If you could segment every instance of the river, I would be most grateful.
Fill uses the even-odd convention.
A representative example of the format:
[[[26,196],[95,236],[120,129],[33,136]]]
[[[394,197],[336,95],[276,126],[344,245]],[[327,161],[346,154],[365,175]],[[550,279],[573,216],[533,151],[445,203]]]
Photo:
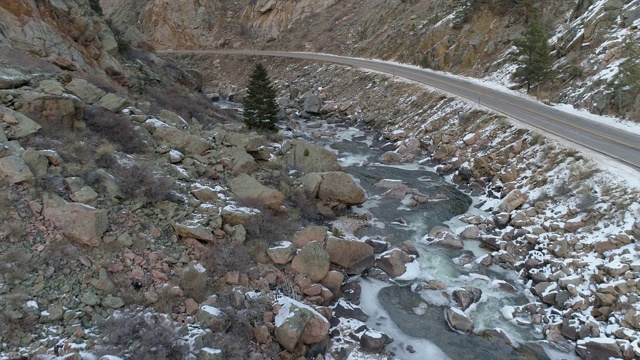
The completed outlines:
[[[425,243],[423,239],[435,225],[461,226],[457,216],[467,214],[490,216],[471,206],[475,199],[461,191],[446,178],[439,175],[429,166],[425,155],[411,164],[385,165],[378,163],[383,139],[375,132],[362,130],[342,124],[333,125],[322,122],[318,123],[308,122],[315,135],[308,130],[295,134],[337,152],[339,161],[344,171],[352,175],[367,193],[368,201],[352,210],[356,213],[370,212],[373,216],[372,226],[362,229],[356,236],[384,240],[393,245],[412,239],[420,255],[418,259],[419,269],[395,282],[385,282],[364,276],[359,280],[362,291],[360,307],[369,315],[368,326],[394,338],[394,342],[386,346],[396,359],[510,359],[577,359],[576,355],[553,349],[543,338],[539,329],[521,318],[519,322],[507,315],[512,307],[530,303],[535,300],[528,297],[515,272],[505,270],[497,266],[484,267],[475,262],[465,266],[457,265],[455,259],[462,255],[478,257],[488,254],[475,240],[464,240],[464,248],[459,251]],[[454,303],[450,298],[452,290],[470,286],[482,289],[482,299],[468,313],[476,326],[473,334],[461,334],[450,330],[444,319],[444,309]],[[383,197],[385,190],[374,185],[383,179],[399,180],[433,199],[440,196],[446,200],[407,205],[406,200]],[[434,279],[444,282],[449,287],[445,290],[415,290],[414,284]],[[511,341],[490,330],[501,328]]]

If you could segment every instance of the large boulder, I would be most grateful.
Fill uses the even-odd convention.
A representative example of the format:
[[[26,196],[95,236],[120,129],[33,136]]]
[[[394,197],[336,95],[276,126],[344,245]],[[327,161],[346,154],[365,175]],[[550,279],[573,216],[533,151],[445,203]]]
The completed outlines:
[[[49,124],[49,126],[70,129],[74,128],[74,123],[81,120],[84,113],[85,103],[78,98],[62,95],[53,95],[20,90],[10,93],[17,100],[15,110],[21,113],[28,115],[37,121],[40,125]]]
[[[585,338],[587,339],[578,340],[575,351],[582,359],[587,360],[614,359],[622,358],[622,352],[615,339],[609,338]]]
[[[323,104],[323,101],[316,95],[308,95],[310,96],[306,96],[303,105],[303,110],[308,113],[319,114]]]
[[[4,131],[9,140],[19,139],[33,134],[37,132],[41,129],[40,125],[28,117],[18,112],[12,110],[3,106],[0,106],[0,121],[4,122],[7,126]]]
[[[447,323],[451,330],[462,333],[471,333],[474,329],[474,324],[472,320],[461,310],[456,308],[449,307],[444,310],[445,319]]]
[[[478,288],[472,287],[465,287],[461,289],[457,289],[452,292],[452,298],[458,305],[462,310],[468,309],[472,304],[477,303],[481,300],[482,294],[482,290]]]
[[[317,196],[319,200],[330,202],[336,202],[348,205],[355,205],[364,203],[366,200],[366,195],[363,189],[358,186],[350,175],[346,173],[337,171],[322,173],[322,181],[319,187]]]
[[[329,271],[330,265],[330,256],[321,243],[313,241],[305,245],[301,251],[295,256],[291,264],[292,269],[300,273],[308,275],[313,282],[318,282],[324,278]]]
[[[235,178],[234,178],[229,181],[229,187],[231,191],[237,198],[239,200],[253,204],[258,205],[272,207],[280,207],[284,201],[285,197],[283,193],[269,187],[262,185],[259,181],[247,174],[241,174]]]
[[[154,141],[161,145],[165,145],[172,149],[176,149],[187,155],[199,155],[210,149],[211,145],[207,141],[203,139],[183,131],[177,128],[166,124],[156,119],[150,119],[143,123],[143,127],[152,134]]]
[[[34,183],[35,179],[33,174],[23,159],[17,156],[8,156],[0,159],[0,184],[7,185],[26,183]]]
[[[43,214],[46,220],[50,221],[63,232],[66,237],[75,242],[85,245],[96,247],[100,245],[101,238],[108,226],[108,222],[107,211],[95,208],[84,204],[74,203],[68,203],[55,195],[45,195],[43,199]]]
[[[106,95],[106,92],[94,85],[83,79],[75,78],[72,81],[65,85],[66,90],[71,93],[77,96],[81,99],[86,103],[91,104],[98,102],[102,97]]]
[[[18,88],[23,86],[28,85],[31,79],[30,77],[16,70],[10,69],[0,69],[0,89],[11,89]]]
[[[312,241],[316,241],[320,243],[324,244],[327,236],[328,227],[324,226],[310,226],[293,234],[292,243],[298,248],[302,248],[308,243]]]
[[[515,189],[508,194],[504,199],[498,208],[499,211],[509,213],[524,204],[528,198],[528,196],[520,191],[519,189]]]
[[[331,262],[345,268],[347,274],[351,275],[360,274],[373,265],[375,259],[374,256],[374,249],[367,243],[357,241],[340,239],[332,236],[328,236],[325,247],[327,252],[329,253]]]
[[[395,277],[399,276],[405,273],[407,268],[406,264],[413,261],[415,259],[400,249],[394,248],[380,255],[376,263],[378,267],[392,276]]]
[[[108,93],[98,100],[95,104],[97,106],[108,110],[115,113],[120,111],[124,109],[125,107],[129,106],[129,101],[112,93]]]
[[[277,301],[281,306],[274,320],[276,338],[281,345],[288,351],[293,352],[298,343],[305,344],[313,344],[323,341],[328,335],[330,324],[321,314],[309,306],[288,297],[282,297]]]
[[[300,140],[293,140],[284,144],[282,150],[286,157],[287,165],[292,168],[299,170],[305,173],[333,171],[339,171],[341,168],[337,160],[337,155],[333,152],[328,150],[321,146],[316,145]]]
[[[256,165],[254,157],[247,153],[244,147],[230,147],[222,150],[221,152],[222,156],[227,157],[231,160],[231,166],[233,173],[238,174],[244,173],[249,174],[253,173],[256,169],[257,165]]]

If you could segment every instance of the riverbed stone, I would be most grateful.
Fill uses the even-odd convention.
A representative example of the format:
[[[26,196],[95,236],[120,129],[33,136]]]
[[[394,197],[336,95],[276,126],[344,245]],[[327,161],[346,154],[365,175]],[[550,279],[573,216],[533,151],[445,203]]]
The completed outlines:
[[[461,289],[457,289],[452,292],[452,298],[462,310],[466,310],[473,304],[479,302],[482,296],[482,290],[478,288],[468,286]]]
[[[445,319],[447,323],[451,330],[461,333],[471,333],[474,329],[474,324],[472,320],[462,311],[455,308],[449,307],[444,310]]]
[[[375,264],[381,269],[390,275],[396,277],[402,275],[406,270],[406,264],[414,260],[414,258],[410,256],[406,253],[400,249],[394,248],[380,255]]]
[[[363,189],[358,186],[349,174],[342,172],[333,171],[321,174],[322,178],[318,192],[318,198],[323,201],[336,202],[348,205],[355,205],[364,203],[366,200],[366,195]]]
[[[609,338],[586,338],[588,339],[578,340],[576,347],[576,352],[583,360],[595,360],[616,358],[622,358],[622,352],[615,339]]]
[[[296,169],[305,173],[317,172],[318,173],[329,171],[339,171],[341,168],[337,160],[337,155],[321,146],[309,143],[302,140],[294,139],[282,145],[282,151],[285,155],[287,166]]]
[[[377,354],[381,352],[384,348],[386,344],[390,343],[394,340],[386,334],[373,330],[369,329],[360,337],[360,344],[364,350],[368,352]]]
[[[325,247],[330,256],[331,262],[344,268],[349,275],[353,275],[360,274],[373,265],[375,259],[374,256],[374,249],[367,243],[351,240],[340,239],[332,236],[327,237]]]

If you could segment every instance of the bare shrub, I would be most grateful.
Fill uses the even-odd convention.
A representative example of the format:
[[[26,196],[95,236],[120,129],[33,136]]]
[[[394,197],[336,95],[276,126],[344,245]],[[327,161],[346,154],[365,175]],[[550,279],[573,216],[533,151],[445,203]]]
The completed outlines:
[[[591,209],[595,204],[598,199],[591,186],[585,186],[577,191],[577,202],[576,206],[578,210],[583,211],[587,211]]]
[[[0,275],[3,275],[4,279],[8,282],[16,280],[22,280],[28,275],[29,263],[31,261],[32,257],[31,253],[19,246],[12,245],[7,249],[3,250],[0,259]]]
[[[186,297],[190,297],[198,302],[202,302],[208,297],[209,293],[210,278],[206,274],[199,271],[192,267],[190,267],[183,272],[179,282],[180,287],[182,288]]]
[[[182,359],[188,354],[188,346],[178,337],[178,327],[168,320],[149,314],[144,314],[137,312],[118,312],[107,319],[97,322],[97,328],[103,336],[103,343],[96,346],[96,355],[100,356],[107,355],[114,355],[129,359],[151,360],[174,359]]]
[[[84,119],[89,129],[101,137],[113,143],[118,144],[123,151],[127,153],[143,153],[148,150],[148,146],[137,132],[129,119],[124,114],[115,114],[106,110],[93,106],[88,106],[85,111]]]
[[[553,193],[554,197],[558,197],[565,196],[572,192],[573,190],[566,182],[562,181],[554,186],[553,191]]]
[[[174,179],[164,176],[156,176],[153,171],[149,166],[143,164],[135,163],[129,166],[126,164],[117,163],[111,170],[112,175],[116,178],[121,191],[125,197],[141,201],[146,204],[154,203],[165,200],[174,184]]]
[[[238,271],[242,273],[247,272],[254,262],[251,255],[251,251],[244,244],[240,244],[233,242],[225,243],[221,241],[209,247],[202,257],[202,263],[214,279],[220,278],[230,271]]]
[[[272,244],[282,240],[288,239],[291,235],[294,232],[299,229],[299,224],[290,220],[289,216],[285,213],[280,213],[269,209],[263,208],[261,212],[260,216],[255,217],[245,226],[248,234],[248,238],[265,241],[268,244]]]

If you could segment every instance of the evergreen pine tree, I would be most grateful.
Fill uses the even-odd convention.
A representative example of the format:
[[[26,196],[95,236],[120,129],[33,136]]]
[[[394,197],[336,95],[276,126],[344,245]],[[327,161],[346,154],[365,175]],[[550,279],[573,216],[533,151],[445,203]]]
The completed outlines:
[[[268,77],[267,71],[261,63],[257,63],[250,76],[247,92],[243,102],[244,106],[244,114],[245,124],[250,128],[266,129],[272,131],[277,131],[277,115],[279,111],[279,107],[276,101],[276,93]]]
[[[620,63],[618,76],[614,88],[614,99],[619,111],[623,112],[625,110],[633,107],[637,97],[640,95],[640,46],[638,46],[637,40],[630,36],[625,43],[620,56],[625,59]]]
[[[537,19],[533,19],[527,25],[522,34],[521,38],[514,41],[515,51],[511,52],[511,57],[514,62],[520,66],[514,75],[527,83],[527,94],[530,90],[532,85],[539,85],[550,78],[552,62],[551,53],[551,48],[548,42],[548,36],[541,22]]]

